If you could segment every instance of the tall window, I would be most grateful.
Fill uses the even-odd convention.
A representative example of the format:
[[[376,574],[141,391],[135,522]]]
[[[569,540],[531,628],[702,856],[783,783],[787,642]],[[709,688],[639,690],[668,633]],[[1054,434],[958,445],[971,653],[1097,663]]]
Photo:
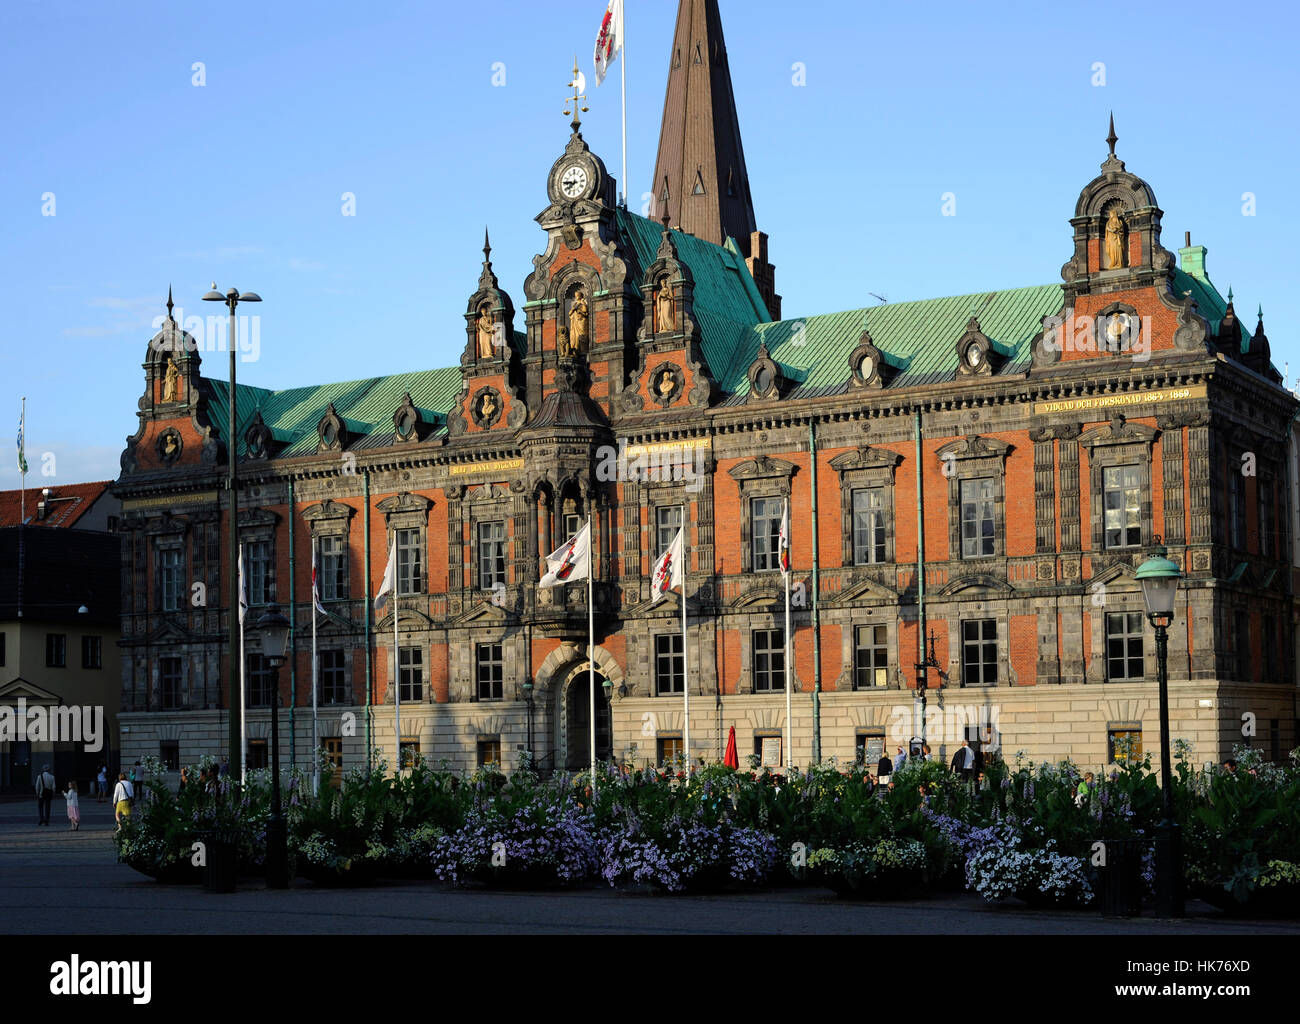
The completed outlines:
[[[422,590],[422,531],[418,529],[400,529],[395,531],[398,562],[397,569],[398,583],[397,590],[400,595],[419,594]]]
[[[753,571],[762,571],[779,569],[779,547],[781,522],[783,511],[783,500],[779,498],[753,498],[750,505],[752,534]]]
[[[1105,547],[1110,548],[1134,547],[1141,544],[1141,480],[1140,467],[1133,465],[1106,467],[1103,472],[1103,503]]]
[[[500,700],[503,696],[503,645],[499,643],[477,644],[476,653],[476,681],[478,700]]]
[[[1271,556],[1274,550],[1273,539],[1273,521],[1274,517],[1273,508],[1273,484],[1271,478],[1260,476],[1257,480],[1260,544],[1260,554],[1266,556]]]
[[[662,506],[655,509],[655,558],[661,557],[675,537],[682,524],[682,506]]]
[[[506,584],[506,529],[504,521],[498,520],[478,523],[478,543],[479,589],[490,590]]]
[[[1264,682],[1272,683],[1280,681],[1277,677],[1277,651],[1278,641],[1276,616],[1267,614],[1262,617],[1261,651],[1262,655]]]
[[[327,737],[322,739],[322,748],[326,758],[331,768],[330,783],[334,789],[341,789],[343,761],[343,742],[341,737]]]
[[[1245,478],[1241,471],[1242,467],[1241,462],[1229,462],[1228,498],[1229,536],[1231,546],[1243,550],[1246,545],[1246,511]]]
[[[167,612],[180,611],[182,607],[183,582],[183,552],[180,548],[169,547],[159,550],[159,594],[160,610]]]
[[[1243,681],[1252,679],[1249,624],[1249,613],[1242,608],[1234,613],[1234,630],[1233,643],[1236,654],[1237,665],[1236,670],[1238,678]]]
[[[976,478],[960,481],[961,531],[962,558],[973,558],[993,556],[995,548],[995,523],[994,480],[990,478]]]
[[[326,649],[318,652],[318,667],[320,680],[319,701],[323,704],[342,704],[350,702],[347,687],[345,665],[345,652],[340,649]]]
[[[274,671],[268,659],[259,653],[253,653],[248,656],[249,707],[270,707],[274,688]]]
[[[583,517],[576,513],[568,513],[563,516],[563,524],[564,536],[567,541],[578,533],[584,524]]]
[[[318,586],[320,599],[324,602],[347,599],[347,565],[346,560],[347,546],[345,537],[336,535],[325,535],[318,538]]]
[[[159,696],[161,708],[165,710],[178,709],[182,707],[182,659],[175,657],[164,657],[159,660]]]
[[[753,674],[755,692],[785,690],[785,670],[784,629],[771,630],[755,630],[752,634]]]
[[[962,621],[962,628],[963,686],[997,685],[997,637],[996,620],[992,619]]]
[[[405,702],[423,701],[423,650],[419,647],[403,647],[399,649],[400,672],[400,699]]]
[[[1107,613],[1105,621],[1106,630],[1107,676],[1108,681],[1123,681],[1140,680],[1144,678],[1143,639],[1143,613],[1125,612],[1121,613]]]
[[[682,637],[679,633],[674,633],[655,636],[655,692],[660,695],[665,694],[682,693],[684,688],[684,671]]]
[[[66,634],[46,633],[46,667],[66,667]]]
[[[82,636],[82,669],[102,669],[102,636]]]
[[[271,589],[271,546],[268,540],[254,540],[245,543],[246,573],[247,596],[250,606],[271,603],[274,599]]]
[[[855,628],[854,689],[863,689],[888,686],[888,660],[887,627],[883,625],[862,625]]]
[[[886,547],[885,494],[884,487],[872,487],[852,491],[853,552],[855,564],[873,564],[885,561]]]

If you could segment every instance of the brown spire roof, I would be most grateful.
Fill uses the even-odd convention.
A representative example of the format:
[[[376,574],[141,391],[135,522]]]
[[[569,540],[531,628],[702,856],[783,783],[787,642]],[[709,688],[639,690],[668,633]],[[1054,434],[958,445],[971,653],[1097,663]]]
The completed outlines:
[[[680,0],[670,65],[653,188],[652,217],[662,220],[666,206],[671,225],[719,245],[732,236],[746,257],[750,256],[751,240],[756,224],[717,0]]]

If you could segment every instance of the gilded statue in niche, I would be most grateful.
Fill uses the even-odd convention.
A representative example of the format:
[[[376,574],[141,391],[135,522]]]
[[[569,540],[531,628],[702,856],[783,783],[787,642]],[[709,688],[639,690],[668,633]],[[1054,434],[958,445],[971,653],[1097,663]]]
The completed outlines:
[[[656,333],[665,333],[675,330],[675,324],[672,293],[668,280],[664,279],[660,283],[655,295]]]
[[[172,402],[179,400],[180,378],[180,373],[172,357],[168,355],[162,391],[162,402]]]
[[[1103,269],[1116,269],[1124,267],[1125,229],[1117,206],[1113,206],[1106,221],[1105,230],[1103,261],[1102,265]]]
[[[572,355],[586,351],[589,331],[589,307],[582,288],[573,293],[568,315],[568,330],[567,351],[560,352],[563,355]]]
[[[492,358],[494,354],[496,328],[488,302],[481,306],[476,323],[477,331],[477,349],[478,357],[482,359]]]

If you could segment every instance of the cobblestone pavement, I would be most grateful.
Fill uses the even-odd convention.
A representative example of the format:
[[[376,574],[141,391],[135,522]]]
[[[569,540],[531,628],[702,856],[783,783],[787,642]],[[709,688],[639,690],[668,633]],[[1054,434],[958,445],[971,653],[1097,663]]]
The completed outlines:
[[[112,808],[83,796],[81,830],[68,832],[63,800],[55,800],[49,828],[38,827],[35,800],[0,803],[0,932],[8,934],[400,934],[412,933],[697,934],[976,934],[1201,935],[1300,934],[1300,922],[1236,922],[1197,902],[1184,920],[1107,920],[1094,911],[1046,913],[1015,904],[990,905],[970,894],[946,894],[898,903],[860,903],[837,900],[828,890],[788,888],[755,894],[671,897],[655,893],[628,893],[600,887],[570,892],[508,892],[445,889],[434,882],[403,882],[358,889],[327,889],[300,882],[287,891],[267,891],[259,880],[245,878],[235,894],[210,894],[195,886],[163,886],[114,861]]]

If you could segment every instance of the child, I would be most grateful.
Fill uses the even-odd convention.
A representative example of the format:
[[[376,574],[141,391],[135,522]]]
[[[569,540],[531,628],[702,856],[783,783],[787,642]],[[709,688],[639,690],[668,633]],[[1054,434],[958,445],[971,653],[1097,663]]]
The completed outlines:
[[[67,804],[67,813],[70,823],[69,829],[74,831],[79,830],[79,799],[76,781],[69,781],[68,788],[64,794]]]

